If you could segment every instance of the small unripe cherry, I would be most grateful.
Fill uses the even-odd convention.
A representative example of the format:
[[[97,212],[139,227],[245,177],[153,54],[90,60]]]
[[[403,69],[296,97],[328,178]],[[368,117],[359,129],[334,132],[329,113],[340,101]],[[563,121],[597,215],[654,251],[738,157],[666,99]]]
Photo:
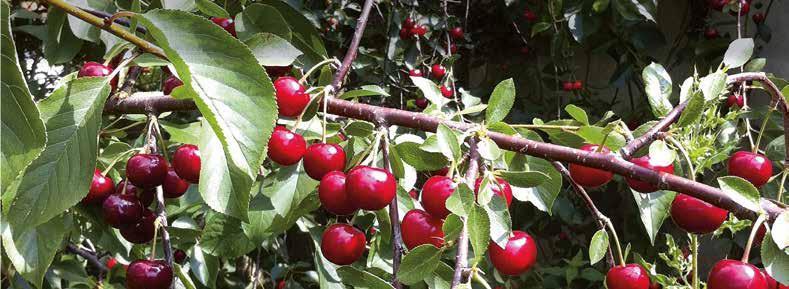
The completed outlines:
[[[163,190],[163,194],[165,198],[179,198],[185,194],[189,187],[189,183],[178,176],[178,174],[171,168],[168,172],[162,185]]]
[[[668,174],[674,174],[674,166],[675,165],[671,164],[664,166],[657,165],[652,162],[648,154],[644,156],[639,158],[635,158],[630,160],[633,164],[650,169],[656,171],[661,174],[665,173]],[[634,190],[638,192],[645,193],[653,192],[659,189],[657,186],[650,183],[632,178],[626,177],[626,181],[629,186]]]
[[[129,265],[126,274],[126,287],[129,289],[166,289],[171,286],[173,279],[173,272],[171,267],[163,260],[136,260]]]
[[[141,153],[133,156],[127,161],[126,168],[126,172],[127,180],[134,184],[136,186],[144,189],[147,188],[153,188],[162,184],[163,183],[168,171],[168,165],[166,160],[161,155],[155,154],[147,154]]]
[[[446,207],[446,201],[449,196],[453,194],[457,187],[453,180],[448,177],[441,175],[437,175],[429,178],[424,184],[422,188],[421,201],[422,206],[430,215],[440,219],[447,218],[445,217],[451,213]]]
[[[488,183],[487,186],[496,195],[504,199],[508,207],[511,205],[513,197],[512,189],[508,181],[502,178],[496,177],[496,183]],[[475,194],[478,194],[483,178],[478,178],[475,182]]]
[[[332,171],[343,171],[345,167],[346,155],[342,147],[336,144],[318,143],[309,146],[304,154],[303,161],[304,168],[307,175],[316,180],[320,180],[328,173]]]
[[[443,220],[432,216],[423,210],[414,209],[405,214],[401,224],[403,242],[409,250],[424,244],[431,244],[440,249],[444,243]]]
[[[267,154],[270,159],[276,163],[283,166],[290,166],[300,161],[306,152],[306,142],[302,136],[291,131],[282,126],[276,126],[273,131],[268,143],[268,149]]]
[[[454,94],[454,92],[452,88],[445,85],[441,85],[440,88],[441,94],[446,98],[452,98]]]
[[[455,27],[451,29],[450,29],[449,33],[452,38],[455,39],[463,39],[464,37],[464,32],[462,28],[460,27]]]
[[[321,204],[328,212],[337,215],[348,215],[354,213],[358,208],[354,205],[355,200],[351,199],[348,194],[346,188],[346,175],[340,171],[333,171],[326,174],[321,180],[318,189],[318,193]]]
[[[337,223],[332,225],[325,230],[322,236],[321,245],[321,251],[324,257],[336,265],[350,265],[359,259],[364,252],[366,245],[366,238],[363,232],[350,225]]]
[[[439,79],[443,78],[443,77],[446,73],[446,68],[443,66],[439,64],[433,64],[431,68],[431,74],[434,78]]]
[[[649,276],[645,269],[640,265],[636,264],[627,264],[625,265],[620,265],[610,268],[606,275],[606,287],[609,289],[649,289],[651,284],[649,278]]]
[[[132,243],[141,244],[146,243],[152,240],[154,236],[155,227],[154,222],[156,220],[156,216],[151,211],[147,209],[143,209],[142,218],[135,224],[128,226],[124,226],[120,228],[120,232],[124,239]]]
[[[106,198],[102,205],[102,213],[104,221],[114,228],[120,228],[138,223],[142,217],[143,211],[143,207],[139,200],[135,195],[127,194],[121,195],[117,194],[113,194]]]
[[[573,180],[582,186],[589,188],[595,188],[603,185],[609,182],[613,177],[613,172],[589,167],[573,163],[569,163],[568,169]],[[578,149],[589,152],[605,154],[611,154],[611,151],[607,147],[593,144],[586,144]]]
[[[228,18],[212,17],[211,20],[213,22],[221,27],[233,36],[237,38],[237,32],[236,34],[234,19]]]
[[[738,151],[731,156],[728,162],[728,173],[731,175],[740,177],[752,183],[755,187],[759,188],[768,182],[772,174],[772,162],[764,155],[747,151]]]
[[[361,209],[373,211],[382,209],[389,205],[396,196],[397,183],[393,175],[388,171],[382,169],[366,166],[357,166],[349,171],[346,177],[346,190],[348,195],[356,204]]]
[[[109,195],[113,193],[114,189],[114,184],[111,178],[103,175],[99,169],[95,169],[94,172],[88,194],[82,199],[81,204],[99,204],[103,202]]]
[[[677,226],[690,233],[699,234],[706,234],[715,231],[726,219],[728,215],[728,211],[714,206],[701,200],[685,194],[677,194],[671,205],[670,215],[672,219]]]
[[[419,77],[423,77],[423,73],[421,69],[415,68],[410,70],[409,71],[409,76]]]
[[[172,166],[179,177],[191,183],[198,183],[201,169],[201,159],[199,150],[196,145],[187,144],[182,145],[174,152],[172,160]]]
[[[490,259],[493,265],[501,274],[513,276],[522,274],[527,271],[536,263],[537,251],[535,240],[528,234],[522,231],[515,230],[504,248],[499,247],[494,241],[490,242],[488,248]]]
[[[296,78],[289,76],[284,76],[276,79],[273,84],[276,91],[276,98],[279,114],[288,117],[296,117],[301,114],[309,103],[310,99],[310,95],[305,92],[305,87],[299,83]]]
[[[163,94],[168,95],[170,95],[173,90],[178,87],[183,85],[182,81],[176,77],[172,75],[171,75],[165,79],[163,84],[162,87]]]

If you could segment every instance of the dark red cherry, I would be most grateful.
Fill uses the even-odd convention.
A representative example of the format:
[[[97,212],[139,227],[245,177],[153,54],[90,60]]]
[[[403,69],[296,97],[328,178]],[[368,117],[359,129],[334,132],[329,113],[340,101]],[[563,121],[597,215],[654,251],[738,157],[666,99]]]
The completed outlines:
[[[355,200],[350,198],[346,190],[346,175],[341,171],[333,171],[328,173],[321,179],[318,191],[320,201],[322,206],[328,211],[336,215],[349,215],[356,211]]]
[[[288,117],[297,117],[304,111],[310,100],[309,94],[305,93],[305,88],[300,84],[296,78],[289,76],[283,76],[274,81],[274,87],[276,91],[276,99],[280,115]]]
[[[161,155],[155,154],[136,154],[127,161],[126,168],[126,175],[128,180],[137,187],[146,188],[153,188],[162,184],[163,183],[168,171],[168,165],[166,160]]]
[[[415,209],[408,212],[404,217],[401,224],[403,242],[409,250],[424,244],[431,244],[440,249],[444,243],[444,233],[442,229],[443,224],[443,220],[432,216],[426,212],[418,209]]]
[[[431,74],[434,78],[439,79],[443,78],[446,73],[446,68],[443,66],[439,64],[433,64],[431,68]]]
[[[265,66],[265,69],[270,78],[275,78],[286,76],[292,71],[292,65],[287,65],[289,66]]]
[[[431,175],[436,176],[444,176],[448,175],[449,169],[448,167],[444,167],[442,168],[431,172]]]
[[[651,284],[649,278],[649,276],[645,269],[640,265],[636,264],[627,264],[623,266],[620,265],[610,268],[606,275],[606,285],[608,289],[649,289]]]
[[[151,188],[143,190],[139,188],[137,188],[134,184],[126,182],[125,180],[121,180],[118,184],[115,189],[115,194],[130,194],[136,196],[140,201],[143,207],[147,207],[151,205],[156,193],[155,188]]]
[[[761,12],[757,12],[752,15],[752,20],[757,24],[759,24],[763,23],[766,17],[764,16],[766,15]]]
[[[523,15],[527,22],[534,22],[537,20],[537,16],[533,11],[529,9],[525,9]]]
[[[582,81],[578,80],[577,80],[573,82],[573,90],[579,90],[583,89],[583,85]]]
[[[701,200],[685,194],[678,194],[672,202],[670,214],[672,219],[677,226],[690,233],[699,234],[706,234],[714,231],[727,219],[728,211],[714,206]]]
[[[707,281],[707,288],[712,289],[766,289],[768,284],[766,279],[759,269],[750,264],[735,260],[724,259],[715,264],[709,273]]]
[[[667,166],[661,166],[653,164],[648,154],[644,156],[639,158],[635,158],[630,161],[639,166],[644,167],[661,173],[674,174],[674,167],[672,163]],[[630,178],[626,178],[626,181],[630,187],[634,190],[639,192],[646,193],[657,191],[659,188],[655,185],[642,181]]]
[[[508,207],[511,205],[513,197],[512,189],[509,183],[505,180],[501,178],[497,177],[497,184],[492,183],[488,183],[488,185],[494,194],[499,196],[503,198],[506,202]],[[478,178],[475,183],[475,194],[478,194],[480,186],[482,182],[482,178]]]
[[[164,197],[169,198],[179,198],[185,194],[189,187],[189,183],[178,176],[176,172],[170,168],[163,184],[163,193]]]
[[[270,159],[278,164],[285,166],[293,165],[301,160],[307,150],[306,146],[306,142],[302,136],[291,131],[281,126],[276,126],[268,143],[268,150],[267,154]]]
[[[709,27],[705,29],[704,33],[704,37],[707,39],[715,39],[719,37],[719,32],[716,28],[712,27]]]
[[[423,73],[421,69],[415,68],[410,70],[409,71],[409,76],[420,77],[424,76],[423,75]]]
[[[120,230],[121,235],[128,241],[132,243],[141,244],[146,243],[152,240],[154,236],[155,227],[154,222],[156,217],[151,211],[147,209],[143,209],[142,218],[135,224],[128,226],[121,227]]]
[[[198,183],[200,174],[201,164],[200,152],[196,145],[184,144],[177,149],[173,155],[172,162],[172,166],[179,177],[191,183]]]
[[[402,24],[402,27],[409,29],[413,28],[415,26],[415,22],[413,18],[408,17],[408,18],[405,19]]]
[[[172,75],[165,79],[163,84],[162,87],[163,94],[168,95],[170,95],[174,88],[178,87],[182,85],[183,85],[183,81]]]
[[[740,177],[747,180],[758,188],[767,183],[772,175],[772,162],[764,155],[747,151],[738,151],[732,155],[728,162],[728,173],[731,175]]]
[[[450,36],[455,39],[463,39],[464,37],[464,32],[462,28],[460,27],[453,27],[449,32]]]
[[[441,85],[440,88],[441,94],[446,98],[452,98],[454,94],[454,92],[452,88],[445,85]]]
[[[589,188],[595,188],[603,185],[609,182],[613,177],[613,173],[609,171],[598,169],[572,163],[570,163],[568,168],[572,179],[582,186]],[[609,154],[612,152],[607,147],[593,144],[585,144],[578,149],[588,152],[605,154]]]
[[[277,289],[284,289],[286,287],[286,283],[285,280],[280,280],[277,285]]]
[[[425,98],[418,98],[415,100],[415,104],[418,108],[423,109],[425,109],[428,105],[429,103],[427,99]]]
[[[165,289],[169,288],[173,280],[173,272],[170,266],[163,260],[136,260],[129,265],[126,274],[126,287],[129,289]]]
[[[143,207],[138,198],[134,195],[126,194],[122,195],[116,194],[112,194],[105,199],[102,206],[103,217],[106,223],[113,227],[118,228],[133,225],[139,222],[142,217],[143,211]]]
[[[80,201],[84,204],[98,204],[103,202],[109,195],[113,193],[114,189],[114,184],[111,178],[102,175],[102,173],[99,169],[95,169],[94,173],[88,194]]]
[[[525,46],[521,47],[520,51],[523,55],[527,55],[527,56],[529,55],[531,51],[529,47],[528,46]]]
[[[331,262],[338,265],[350,265],[359,259],[365,251],[366,243],[366,238],[363,232],[348,224],[333,224],[324,231],[321,242],[321,251],[325,258]]]
[[[454,43],[451,43],[450,46],[449,50],[452,54],[456,54],[458,50],[458,46]]]
[[[413,38],[413,35],[410,28],[402,27],[399,31],[399,36],[401,40],[408,40]]]
[[[397,184],[393,175],[389,172],[382,169],[366,166],[357,166],[349,171],[346,178],[346,188],[349,198],[355,201],[358,207],[365,210],[375,211],[386,207],[395,197],[397,188]]]
[[[573,82],[567,81],[563,81],[562,84],[562,90],[564,91],[568,91],[568,92],[573,90]]]
[[[753,246],[760,246],[762,243],[764,239],[764,237],[766,233],[766,229],[764,225],[763,225],[758,228],[753,241]]]
[[[493,265],[501,274],[514,276],[519,275],[527,271],[536,263],[537,249],[534,239],[528,234],[524,232],[515,230],[512,234],[507,243],[505,248],[501,248],[493,241],[490,242],[488,248],[490,259]]]
[[[429,178],[422,187],[421,200],[422,207],[431,215],[442,220],[444,218],[451,213],[446,207],[446,200],[455,190],[457,186],[452,179],[441,175],[437,175]]]
[[[91,62],[85,62],[79,71],[77,75],[79,77],[105,77],[110,75],[113,70],[113,66],[105,65],[101,63],[95,62],[89,61]],[[117,76],[110,81],[111,87],[113,91],[117,88],[118,78]]]
[[[727,107],[734,108],[740,108],[744,106],[744,98],[742,95],[738,94],[730,94],[727,98],[726,102],[727,106]]]
[[[237,34],[235,28],[235,24],[233,19],[229,18],[212,17],[211,20],[213,22],[221,27],[229,33],[235,37],[237,37]]]
[[[323,176],[332,171],[343,171],[345,167],[346,155],[342,147],[336,144],[318,143],[309,146],[304,154],[303,161],[304,168],[307,174],[312,178],[316,180],[321,180]]]
[[[175,262],[181,264],[183,264],[186,259],[187,255],[186,255],[185,251],[184,251],[180,249],[176,249],[173,253],[173,257]]]
[[[427,32],[427,27],[424,25],[415,25],[414,27],[410,29],[412,35],[417,36],[424,36]]]

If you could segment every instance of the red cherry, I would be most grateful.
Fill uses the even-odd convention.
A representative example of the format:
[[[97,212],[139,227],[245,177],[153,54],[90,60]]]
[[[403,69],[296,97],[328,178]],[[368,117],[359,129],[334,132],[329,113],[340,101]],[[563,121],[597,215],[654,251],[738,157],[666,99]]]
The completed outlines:
[[[413,36],[411,33],[411,29],[409,28],[404,27],[399,30],[399,36],[401,40],[408,40],[414,37]]]
[[[365,210],[375,211],[384,208],[392,202],[396,195],[397,183],[393,175],[389,172],[382,169],[366,166],[357,166],[349,171],[346,178],[346,188],[349,198],[355,201],[358,207]]]
[[[185,252],[186,251],[184,251],[180,249],[176,249],[173,253],[174,260],[176,263],[183,264],[187,256]]]
[[[763,23],[765,19],[765,15],[761,12],[758,12],[752,15],[752,19],[755,23],[759,24]]]
[[[442,85],[440,87],[441,94],[446,98],[452,98],[454,94],[453,88]]]
[[[304,155],[307,149],[305,140],[300,134],[296,134],[282,126],[276,126],[268,143],[268,150],[267,154],[270,159],[279,165],[288,166],[292,165],[300,161]]]
[[[726,100],[727,107],[734,108],[732,107],[740,108],[744,106],[744,98],[742,95],[738,94],[732,94],[727,97],[727,102]]]
[[[321,250],[325,258],[331,262],[338,265],[350,265],[359,259],[365,251],[366,239],[363,232],[348,224],[333,224],[324,231],[321,242]]]
[[[741,16],[746,15],[748,14],[750,9],[750,5],[749,1],[745,0],[741,0],[741,8],[738,3],[734,2],[733,6],[734,10],[733,10],[729,11],[730,15],[735,16]],[[739,13],[736,11],[735,10],[739,10]]]
[[[671,218],[677,226],[690,233],[699,234],[706,234],[715,231],[726,219],[728,215],[728,211],[714,206],[701,200],[685,194],[678,194],[673,201],[671,207]]]
[[[143,207],[147,207],[151,205],[156,193],[155,188],[151,188],[143,190],[138,188],[132,183],[128,183],[124,180],[121,180],[118,184],[115,189],[115,194],[128,194],[136,196],[140,201]]]
[[[766,289],[768,284],[764,276],[758,268],[750,264],[735,260],[724,259],[716,263],[709,273],[707,281],[707,288],[712,289]]]
[[[455,43],[453,43],[451,44],[450,45],[449,51],[453,54],[456,54],[458,50],[458,48],[456,44]]]
[[[444,167],[438,170],[434,171],[433,170],[430,174],[434,176],[440,175],[438,176],[445,176],[448,174],[449,170],[449,168],[448,167]]]
[[[530,48],[527,46],[523,46],[522,48],[521,46],[520,52],[525,55],[529,55],[530,51]]]
[[[118,263],[116,259],[112,257],[111,257],[106,260],[105,264],[108,269],[111,269],[115,267]]]
[[[102,206],[102,210],[104,221],[113,227],[120,228],[138,223],[142,217],[143,211],[143,207],[138,198],[134,195],[127,194],[121,195],[117,194],[113,194],[105,199]]]
[[[573,90],[579,90],[583,89],[583,85],[581,81],[579,80],[575,80],[577,81],[573,82]]]
[[[273,84],[276,91],[276,99],[280,115],[288,117],[296,117],[300,115],[308,104],[310,100],[309,94],[305,93],[305,88],[300,84],[296,78],[289,76],[283,76],[275,80]]]
[[[414,199],[418,199],[419,195],[419,192],[415,189],[411,189],[409,192],[409,196]]]
[[[443,78],[443,77],[446,73],[446,68],[439,64],[433,64],[431,68],[431,74],[434,78],[439,79]]]
[[[129,289],[165,289],[169,288],[173,280],[173,272],[170,266],[163,260],[136,260],[129,265],[126,274],[126,287]]]
[[[155,154],[136,154],[127,161],[126,168],[126,175],[128,180],[137,187],[146,188],[153,188],[162,184],[163,183],[168,171],[168,165],[166,160],[161,155]]]
[[[527,271],[536,263],[537,251],[536,244],[532,236],[524,232],[516,230],[512,232],[512,237],[509,238],[505,248],[500,248],[493,240],[489,244],[488,249],[491,261],[496,270],[503,274],[512,276],[519,275]]]
[[[609,182],[613,177],[613,173],[609,171],[598,169],[580,165],[574,163],[570,163],[568,168],[572,179],[582,186],[590,188],[595,188],[603,185]],[[598,153],[598,149],[600,154],[610,154],[611,150],[604,146],[601,149],[599,145],[590,144],[586,144],[578,149],[589,152]]]
[[[429,178],[422,187],[422,196],[421,203],[423,208],[431,215],[441,219],[446,218],[450,213],[445,204],[448,197],[453,194],[457,186],[452,179],[441,175],[437,175]]]
[[[529,22],[534,22],[537,20],[537,16],[533,11],[529,9],[525,9],[523,15],[525,19]]]
[[[339,23],[339,22],[336,18],[332,17],[329,17],[327,20],[327,24],[333,28],[335,28]]]
[[[705,29],[704,33],[704,37],[707,39],[715,39],[719,37],[719,33],[717,29],[712,27],[709,27]]]
[[[728,173],[731,175],[737,176],[747,180],[758,188],[767,183],[772,175],[772,163],[767,157],[761,154],[745,151],[738,151],[732,155],[728,162]]]
[[[462,28],[460,27],[453,27],[449,32],[450,36],[455,39],[463,39],[464,37],[464,32]]]
[[[332,171],[343,171],[345,167],[346,155],[342,147],[336,144],[317,143],[311,145],[307,148],[303,158],[304,159],[303,163],[306,173],[315,180],[320,180],[323,176]]]
[[[179,79],[172,75],[170,76],[164,80],[163,87],[162,85],[163,94],[168,95],[172,94],[171,93],[175,88],[183,85],[183,82]]]
[[[89,61],[83,64],[77,75],[79,77],[105,77],[110,75],[113,71],[113,67],[96,62]],[[118,77],[117,76],[111,80],[110,83],[112,90],[116,89],[118,81]]]
[[[174,152],[172,160],[172,166],[179,177],[191,183],[198,183],[200,174],[201,164],[200,152],[197,146],[189,144],[183,144]]]
[[[287,65],[289,66],[265,66],[265,69],[268,75],[273,78],[275,77],[279,78],[280,77],[286,76],[290,73],[292,69],[292,65]]]
[[[318,191],[320,201],[322,206],[328,211],[336,215],[350,215],[358,209],[354,206],[354,200],[350,198],[346,190],[346,175],[341,171],[333,171],[328,173],[321,179]]]
[[[185,194],[189,187],[189,183],[178,176],[176,172],[171,168],[168,173],[163,184],[163,193],[164,197],[169,198],[179,198]]]
[[[415,20],[409,17],[405,19],[402,25],[403,28],[411,29],[412,28],[415,26]]]
[[[756,246],[760,246],[762,243],[766,232],[765,225],[764,227],[763,225],[758,228],[755,237],[754,235],[753,245]]]
[[[143,209],[142,218],[135,224],[128,226],[121,227],[120,230],[121,235],[128,241],[132,243],[141,244],[146,243],[152,240],[154,236],[155,228],[154,222],[156,217],[151,211],[147,209]]]
[[[114,189],[114,184],[111,178],[102,175],[101,171],[95,168],[94,173],[88,194],[80,201],[84,204],[95,204],[102,203],[109,195],[113,193]]]
[[[415,25],[414,27],[410,29],[412,35],[417,36],[424,36],[427,32],[427,27],[424,25]]]
[[[415,101],[415,105],[421,109],[425,109],[428,105],[428,100],[425,98],[417,98]]]
[[[404,217],[401,224],[403,242],[409,250],[424,244],[431,244],[440,249],[444,243],[444,233],[442,229],[443,224],[443,220],[432,216],[423,210],[415,209],[408,212]]]
[[[284,289],[286,287],[286,283],[285,280],[280,280],[277,285],[277,289]]]
[[[221,27],[229,33],[235,37],[237,37],[237,34],[235,28],[235,24],[233,19],[229,18],[212,17],[211,20],[213,22]]]
[[[650,282],[648,274],[642,266],[637,264],[628,264],[613,267],[606,273],[606,285],[608,289],[650,289]]]
[[[644,156],[639,158],[635,158],[631,160],[633,164],[653,170],[661,173],[674,174],[674,167],[672,163],[667,166],[660,166],[652,164],[649,155]],[[626,181],[630,187],[634,190],[639,192],[646,193],[657,191],[659,188],[655,185],[642,181],[626,177]]]
[[[501,178],[497,177],[497,184],[488,183],[488,187],[491,189],[494,194],[504,198],[506,202],[508,207],[511,205],[513,196],[512,190],[510,184],[505,180]],[[482,180],[482,178],[478,178],[475,183],[475,194],[478,194],[479,190]]]
[[[419,77],[423,77],[423,71],[422,73],[421,69],[416,68],[414,69],[409,70],[409,74],[410,76]]]
[[[573,89],[573,82],[567,81],[563,81],[562,84],[562,90],[567,91],[572,91]]]
[[[766,288],[769,289],[779,289],[777,281],[767,273],[765,269],[760,269],[760,271],[763,275],[765,279],[767,286]]]

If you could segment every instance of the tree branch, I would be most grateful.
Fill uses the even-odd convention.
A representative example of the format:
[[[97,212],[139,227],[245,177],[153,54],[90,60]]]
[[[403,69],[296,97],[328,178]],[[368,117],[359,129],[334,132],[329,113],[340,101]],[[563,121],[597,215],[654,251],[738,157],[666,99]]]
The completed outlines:
[[[620,152],[623,158],[630,159],[633,154],[645,146],[650,144],[657,139],[657,134],[667,129],[672,124],[676,122],[681,114],[687,106],[689,100],[685,100],[672,110],[662,119],[641,136],[631,141],[621,148]]]
[[[73,244],[69,243],[66,247],[66,251],[80,256],[82,257],[92,265],[99,269],[101,275],[109,271],[107,266],[99,260],[95,253],[82,249],[77,246]]]
[[[397,196],[396,195],[389,205],[389,211],[390,221],[392,228],[393,251],[392,274],[392,286],[397,289],[401,289],[402,285],[398,279],[397,274],[399,270],[403,251],[403,245],[400,222]],[[384,165],[384,169],[391,172],[391,165],[389,155],[389,142],[388,137],[389,131],[387,126],[380,126],[380,130],[383,135],[384,140],[381,144],[382,157]]]
[[[458,246],[455,261],[455,266],[452,280],[450,288],[456,288],[459,284],[464,283],[463,278],[463,274],[466,270],[468,266],[468,246],[469,246],[467,222],[466,218],[461,218],[462,222],[461,232],[458,238]],[[479,167],[479,153],[477,149],[477,140],[475,136],[468,140],[470,156],[468,166],[465,176],[465,183],[474,189],[474,184],[477,178]]]
[[[81,9],[97,17],[99,17],[103,19],[110,19],[113,15],[102,11],[95,10],[79,7]],[[116,18],[113,22],[120,25],[127,27],[128,27],[132,26],[129,20],[124,18]],[[141,26],[137,26],[136,31],[140,33],[145,34],[147,33],[147,29]]]
[[[352,40],[348,49],[343,59],[342,64],[335,76],[332,82],[332,85],[335,89],[335,93],[339,93],[340,88],[344,79],[350,70],[352,63],[356,57],[361,39],[364,33],[372,6],[374,0],[365,0],[362,10],[361,15],[359,16]]]

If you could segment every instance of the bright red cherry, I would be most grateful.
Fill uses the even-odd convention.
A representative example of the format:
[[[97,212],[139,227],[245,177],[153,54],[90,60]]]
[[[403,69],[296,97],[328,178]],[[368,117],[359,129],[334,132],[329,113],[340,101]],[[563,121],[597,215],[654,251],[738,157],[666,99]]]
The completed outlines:
[[[419,195],[419,191],[418,191],[415,189],[411,189],[409,192],[409,196],[414,199],[418,199]]]
[[[427,99],[425,98],[417,98],[415,101],[415,105],[421,109],[425,109],[428,105],[429,104]]]
[[[113,71],[113,67],[109,65],[105,65],[101,63],[89,61],[91,62],[85,62],[79,71],[77,75],[79,77],[105,77],[110,75]],[[112,90],[116,89],[118,81],[118,77],[117,76],[111,80],[110,83]]]
[[[178,198],[184,195],[189,187],[189,183],[178,176],[176,172],[171,168],[165,178],[163,185],[163,193],[164,197],[169,198]]]
[[[409,71],[409,76],[419,77],[423,77],[423,71],[422,73],[421,69],[415,68],[410,70]]]
[[[230,18],[211,17],[211,21],[213,22],[221,27],[229,33],[235,37],[237,37],[234,20]]]
[[[170,95],[174,88],[184,85],[183,84],[183,82],[179,79],[172,75],[169,76],[169,77],[165,79],[163,84],[162,86],[163,94],[168,95]]]
[[[333,171],[328,173],[321,179],[318,191],[320,201],[322,206],[328,211],[336,215],[349,215],[356,211],[355,200],[351,199],[348,194],[346,188],[346,175],[341,171]]]
[[[460,27],[453,27],[449,32],[450,36],[455,39],[463,39],[464,37],[464,32],[462,28]]]
[[[289,76],[283,76],[275,80],[273,84],[276,91],[276,99],[280,115],[288,117],[297,117],[304,111],[310,100],[310,95],[305,92],[305,88],[300,84],[296,78]]]
[[[118,263],[116,259],[112,257],[111,257],[106,260],[105,264],[108,269],[111,269],[115,267]]]
[[[779,289],[777,281],[768,274],[765,269],[760,269],[760,271],[763,275],[766,281],[767,285],[766,289]]]
[[[609,182],[613,177],[613,172],[589,167],[572,163],[570,163],[568,168],[572,179],[582,186],[590,188],[595,188],[603,185]],[[593,144],[585,144],[578,149],[589,152],[605,154],[609,154],[612,152],[607,147]]]
[[[161,155],[155,154],[136,154],[127,161],[126,168],[126,173],[127,179],[137,187],[146,188],[152,188],[160,185],[163,183],[168,171],[168,165],[166,160]]]
[[[126,274],[126,287],[129,289],[165,289],[169,288],[173,280],[173,272],[170,266],[163,260],[136,260],[129,265]]]
[[[454,92],[452,88],[445,85],[441,85],[440,88],[441,94],[446,98],[452,98],[452,97],[454,94]]]
[[[122,195],[116,194],[112,194],[103,201],[102,209],[103,217],[106,223],[113,227],[118,228],[135,224],[139,222],[142,217],[143,211],[143,207],[138,198],[134,195],[126,194]]]
[[[404,217],[401,224],[403,242],[409,250],[424,244],[431,244],[438,248],[442,248],[444,241],[444,233],[442,229],[443,225],[443,220],[432,216],[423,210],[415,209],[408,212]]]
[[[115,194],[128,194],[136,196],[140,201],[143,207],[147,207],[151,205],[156,193],[155,188],[151,188],[143,190],[137,187],[133,183],[128,183],[124,180],[121,180],[118,184],[115,189]]]
[[[332,225],[324,231],[321,242],[321,253],[331,262],[338,265],[350,265],[359,259],[365,251],[366,243],[366,237],[361,231],[350,225],[337,223]]]
[[[630,161],[639,166],[644,167],[661,173],[674,174],[674,165],[670,164],[666,166],[661,166],[653,164],[648,154],[644,156],[639,158],[635,158]],[[647,182],[629,178],[626,178],[626,181],[631,188],[636,191],[644,193],[653,192],[659,189],[656,185],[651,184]]]
[[[186,251],[184,251],[180,249],[176,249],[173,253],[174,260],[176,263],[183,264],[187,256],[185,252]]]
[[[290,73],[292,69],[292,65],[287,65],[289,66],[265,66],[265,69],[268,75],[273,78],[275,77],[279,78],[280,77],[286,76]]]
[[[183,144],[174,152],[172,160],[172,166],[179,177],[191,183],[198,183],[200,174],[201,164],[200,152],[197,146],[189,144]]]
[[[487,186],[492,190],[492,192],[496,195],[505,199],[508,207],[512,204],[513,195],[512,190],[510,184],[505,180],[501,178],[497,177],[497,184],[490,183],[489,182]],[[479,189],[482,182],[482,178],[478,178],[475,183],[475,194],[479,193]]]
[[[529,22],[534,22],[537,20],[537,16],[533,11],[529,9],[525,9],[523,15],[525,19]]]
[[[121,235],[128,241],[133,243],[140,244],[146,243],[152,240],[154,236],[155,227],[154,222],[156,220],[156,216],[151,211],[147,209],[143,209],[142,218],[135,224],[128,226],[121,227],[120,230]]]
[[[650,283],[649,276],[645,269],[641,265],[635,264],[627,264],[613,267],[606,273],[606,285],[608,289],[649,289],[651,284]]]
[[[412,35],[417,36],[424,36],[427,32],[427,27],[424,25],[415,25],[414,27],[410,29]]]
[[[765,15],[761,12],[758,12],[752,15],[752,19],[755,23],[759,24],[763,23],[765,19]]]
[[[512,234],[507,243],[505,248],[500,248],[493,240],[489,244],[488,249],[491,261],[496,270],[503,274],[512,276],[519,275],[527,271],[536,263],[537,251],[535,240],[528,234],[524,232],[515,230]]]
[[[384,208],[395,198],[397,185],[395,178],[390,172],[382,169],[366,166],[357,166],[349,171],[346,177],[346,188],[349,198],[355,201],[358,207],[365,210],[375,211]]]
[[[715,231],[726,219],[728,215],[728,211],[714,206],[701,200],[685,194],[678,194],[673,201],[671,207],[671,218],[677,226],[688,232],[696,234],[706,234]]]
[[[766,289],[768,284],[766,279],[759,269],[750,264],[735,260],[724,259],[716,263],[709,273],[707,281],[707,288],[712,289]]]
[[[287,166],[293,165],[301,160],[307,150],[306,146],[306,142],[302,136],[291,131],[281,126],[276,126],[268,143],[268,157],[273,161],[280,165]]]
[[[744,98],[742,95],[738,94],[732,94],[727,97],[727,102],[726,100],[727,107],[734,108],[734,107],[739,108],[743,107],[744,105]]]
[[[562,90],[564,91],[568,91],[568,92],[573,90],[573,82],[569,81],[563,81],[562,84]]]
[[[421,203],[423,208],[431,215],[442,220],[444,218],[451,213],[446,207],[446,200],[455,190],[457,186],[451,178],[441,175],[436,175],[429,178],[422,187],[422,196]]]
[[[582,81],[578,80],[577,80],[573,82],[573,90],[579,90],[583,89],[583,85]]]
[[[431,68],[431,74],[434,78],[439,79],[443,78],[443,77],[446,73],[446,68],[443,66],[439,64],[433,64]]]
[[[412,38],[413,36],[410,29],[405,27],[402,27],[399,31],[399,36],[401,40],[408,40]]]
[[[715,39],[719,37],[719,32],[717,29],[712,27],[709,27],[705,29],[704,33],[704,37],[707,39]]]
[[[738,151],[732,155],[728,162],[728,173],[731,175],[737,176],[747,180],[758,188],[767,183],[772,175],[772,162],[764,155],[747,151]]]
[[[336,144],[317,143],[311,145],[307,148],[303,158],[304,159],[303,163],[306,173],[315,180],[321,180],[323,176],[332,171],[343,171],[345,167],[346,155],[342,147]]]
[[[114,189],[114,184],[111,178],[102,175],[101,171],[95,168],[94,173],[88,194],[80,201],[84,204],[95,204],[102,203],[109,195],[113,193]]]
[[[413,28],[415,26],[415,22],[413,18],[407,17],[403,22],[402,27],[409,29]]]

